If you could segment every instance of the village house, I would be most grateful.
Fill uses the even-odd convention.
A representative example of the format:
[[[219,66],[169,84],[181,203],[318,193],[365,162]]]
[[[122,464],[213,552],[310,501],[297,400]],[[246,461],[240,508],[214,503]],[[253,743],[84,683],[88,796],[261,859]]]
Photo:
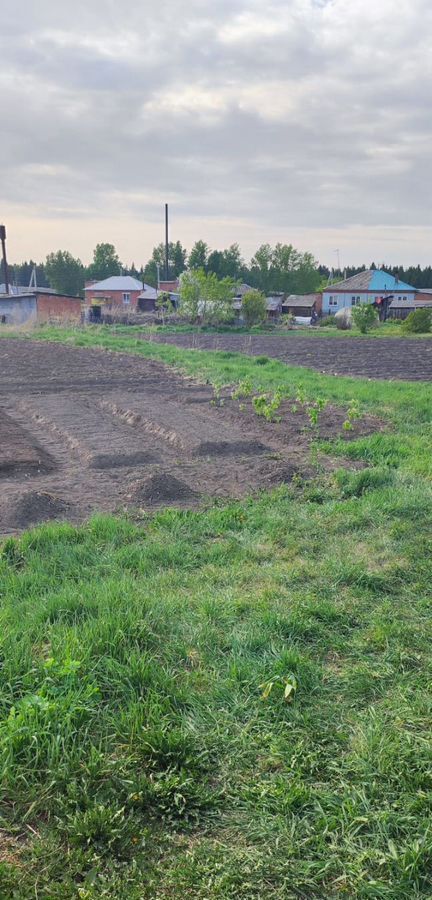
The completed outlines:
[[[343,308],[350,308],[362,303],[376,303],[378,306],[390,298],[394,300],[413,301],[417,290],[412,286],[401,281],[396,277],[382,270],[367,270],[359,273],[338,283],[329,286],[323,291],[322,310],[323,314],[334,314]]]
[[[104,311],[112,311],[120,309],[136,310],[138,303],[138,299],[142,293],[145,287],[141,281],[131,276],[110,276],[110,277],[100,281],[87,282],[85,288],[85,298],[86,306],[93,307],[103,307]]]

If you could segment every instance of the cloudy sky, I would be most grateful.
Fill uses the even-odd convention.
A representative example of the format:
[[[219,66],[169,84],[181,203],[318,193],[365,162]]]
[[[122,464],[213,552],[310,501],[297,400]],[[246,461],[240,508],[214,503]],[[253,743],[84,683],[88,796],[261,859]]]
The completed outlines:
[[[313,252],[322,263],[335,264],[337,247],[343,264],[369,262],[431,263],[431,188],[432,5],[430,0],[259,0],[33,0],[2,0],[0,89],[1,161],[0,219],[8,225],[9,259],[40,258],[53,249],[68,249],[87,262],[97,241],[113,241],[125,261],[140,264],[163,237],[163,203],[170,202],[172,237],[189,246],[200,237],[216,248],[238,241],[248,257],[261,242],[285,241]]]

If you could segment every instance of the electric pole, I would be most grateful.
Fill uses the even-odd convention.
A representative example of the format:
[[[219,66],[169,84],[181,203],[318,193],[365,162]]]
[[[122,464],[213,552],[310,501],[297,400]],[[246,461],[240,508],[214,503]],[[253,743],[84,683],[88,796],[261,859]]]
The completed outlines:
[[[5,293],[9,295],[9,286],[8,271],[6,251],[6,228],[4,225],[0,225],[0,238],[2,246],[2,254],[4,271],[5,289]]]

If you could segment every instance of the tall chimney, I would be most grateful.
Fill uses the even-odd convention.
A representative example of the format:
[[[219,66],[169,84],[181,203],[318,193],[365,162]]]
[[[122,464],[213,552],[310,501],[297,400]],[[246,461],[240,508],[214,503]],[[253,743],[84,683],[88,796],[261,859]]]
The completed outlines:
[[[168,205],[166,202],[165,207],[165,278],[167,282],[169,279],[169,244],[168,221]]]
[[[6,251],[6,229],[4,225],[0,225],[0,239],[2,246],[2,252],[4,271],[5,286],[5,290],[6,294],[9,294],[9,288],[8,269]]]

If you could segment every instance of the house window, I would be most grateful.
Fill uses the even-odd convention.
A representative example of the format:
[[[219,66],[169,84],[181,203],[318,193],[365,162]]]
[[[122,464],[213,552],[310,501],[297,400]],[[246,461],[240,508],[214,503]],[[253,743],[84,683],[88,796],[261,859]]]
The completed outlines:
[[[405,302],[407,300],[407,296],[403,296],[402,300],[403,299]]]
[[[123,293],[123,304],[125,305],[129,305],[130,303],[130,293]]]
[[[336,297],[332,296],[330,296],[329,299],[329,306],[336,306],[338,305],[338,301]]]
[[[351,301],[351,305],[354,306],[360,303],[360,296],[352,296]]]

